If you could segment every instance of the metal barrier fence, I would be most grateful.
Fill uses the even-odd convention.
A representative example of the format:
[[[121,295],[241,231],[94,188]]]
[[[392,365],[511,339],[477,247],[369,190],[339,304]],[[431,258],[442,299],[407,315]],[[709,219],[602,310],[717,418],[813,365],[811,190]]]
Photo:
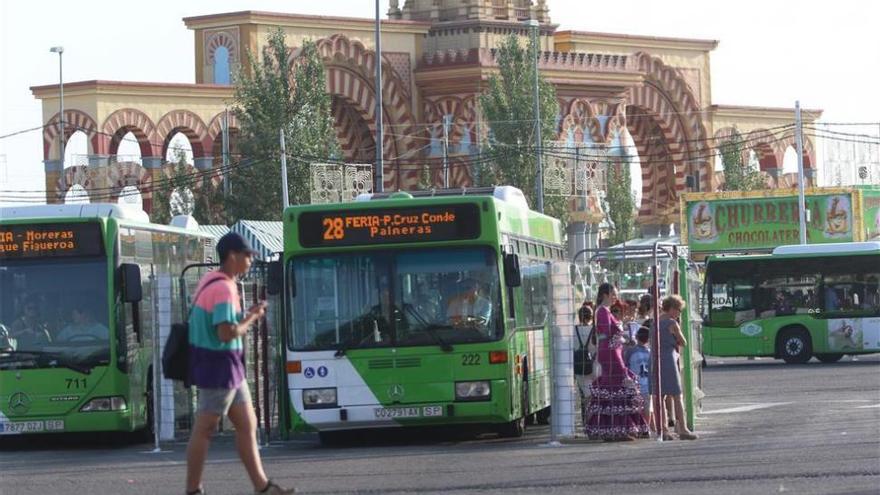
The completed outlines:
[[[215,268],[216,264],[189,265],[179,277],[157,277],[152,280],[153,325],[152,354],[155,382],[151,384],[153,401],[153,420],[157,446],[160,441],[182,441],[188,438],[192,427],[197,406],[195,389],[178,382],[165,379],[161,371],[161,354],[169,335],[172,322],[185,321],[188,317],[192,296],[199,281],[204,274]],[[280,329],[273,323],[280,308],[270,306],[266,316],[255,324],[243,339],[243,349],[245,357],[246,375],[257,417],[258,437],[262,443],[281,438],[279,392],[280,367],[279,351],[281,339]],[[267,264],[256,260],[250,272],[238,282],[241,307],[244,311],[256,301],[266,299]],[[233,429],[225,417],[221,424],[221,431]]]

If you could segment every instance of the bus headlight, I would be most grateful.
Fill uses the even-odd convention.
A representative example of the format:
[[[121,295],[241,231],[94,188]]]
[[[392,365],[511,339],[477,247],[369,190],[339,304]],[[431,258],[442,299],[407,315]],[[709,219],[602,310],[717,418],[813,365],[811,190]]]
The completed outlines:
[[[302,396],[304,408],[309,409],[332,408],[337,406],[337,388],[317,388],[315,389],[306,389],[302,391]]]
[[[127,405],[123,396],[113,396],[111,397],[98,397],[90,400],[80,408],[80,412],[95,412],[118,411],[123,411],[127,409]]]
[[[466,382],[455,382],[455,397],[457,401],[486,401],[491,399],[491,387],[489,381],[470,381]]]

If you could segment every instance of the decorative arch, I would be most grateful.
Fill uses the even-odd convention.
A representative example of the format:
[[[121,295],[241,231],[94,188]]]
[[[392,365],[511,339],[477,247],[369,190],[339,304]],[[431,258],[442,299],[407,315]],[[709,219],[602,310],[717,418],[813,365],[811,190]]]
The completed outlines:
[[[375,88],[372,82],[376,61],[375,51],[369,50],[359,41],[350,39],[341,33],[316,41],[317,49],[324,62],[327,72],[327,89],[330,94],[343,98],[347,102],[353,105],[364,118],[369,129],[375,133]],[[383,60],[383,120],[393,127],[393,132],[383,133],[383,148],[385,157],[391,160],[415,149],[418,145],[413,141],[416,136],[415,121],[407,94],[402,83],[387,60]],[[386,186],[401,189],[411,188],[417,184],[419,170],[412,168],[399,172],[393,163],[387,163],[384,172]],[[291,55],[298,58],[299,49]]]
[[[218,47],[224,47],[228,50],[230,67],[231,70],[233,66],[239,59],[239,52],[237,39],[234,35],[225,31],[221,31],[209,34],[205,44],[206,52],[206,61],[212,66],[215,62],[215,54]]]
[[[94,180],[93,171],[86,166],[74,166],[66,168],[62,171],[56,183],[55,191],[56,201],[63,204],[67,192],[75,185],[79,185],[83,187],[89,195],[89,200],[92,201],[92,191]]]
[[[94,153],[100,146],[98,133],[96,133],[98,127],[94,119],[89,115],[81,110],[73,109],[65,109],[64,114],[64,121],[65,125],[64,136],[65,145],[72,134],[78,130],[82,131],[89,137],[89,154]],[[60,114],[56,113],[45,125],[43,129],[43,137],[44,159],[47,160],[60,155],[60,149],[58,149],[58,140],[59,132]]]
[[[477,103],[475,94],[463,97],[455,96],[444,96],[437,99],[424,99],[424,115],[426,122],[437,124],[428,128],[428,136],[433,139],[442,139],[443,133],[442,123],[444,115],[452,115],[452,125],[449,136],[450,143],[460,145],[465,139],[473,143],[478,141],[476,130],[471,124],[477,120]],[[472,184],[472,177],[461,152],[451,154],[449,161],[449,171],[450,187],[466,187]],[[432,184],[443,184],[443,170],[439,167],[433,167],[432,172]]]
[[[754,150],[757,156],[761,172],[762,171],[781,168],[782,161],[775,153],[774,146],[777,140],[776,136],[765,128],[752,130],[744,140],[744,154],[750,150]]]
[[[103,154],[116,155],[121,141],[128,132],[132,133],[138,142],[142,157],[155,156],[157,151],[155,144],[150,141],[155,134],[155,124],[146,114],[139,110],[131,108],[125,108],[116,111],[109,115],[102,124],[102,131],[105,141],[105,149],[99,152]]]
[[[657,114],[657,118],[663,122],[664,134],[673,140],[672,152],[681,155],[675,159],[688,159],[688,168],[699,170],[703,182],[701,189],[706,190],[710,187],[709,173],[712,169],[708,165],[707,150],[708,133],[702,114],[702,108],[687,82],[678,70],[667,65],[659,58],[640,51],[635,56],[637,65],[646,75],[646,83],[632,92],[631,102],[642,106]]]
[[[678,182],[674,167],[672,146],[658,120],[646,112],[644,108],[631,105],[627,107],[626,123],[639,155],[642,173],[642,199],[639,208],[639,222],[644,223],[666,223],[675,213]]]
[[[776,142],[775,151],[778,162],[781,167],[786,149],[790,146],[796,149],[796,138],[794,129],[787,129]],[[815,158],[815,151],[813,141],[805,135],[803,135],[803,163],[805,169],[814,168]]]
[[[212,149],[212,141],[208,133],[208,127],[199,116],[190,111],[182,109],[177,109],[166,113],[159,121],[156,127],[155,136],[162,141],[161,157],[165,156],[169,142],[175,133],[180,132],[186,136],[192,146],[194,158],[205,156],[205,150]]]
[[[136,163],[120,163],[107,169],[107,177],[110,188],[110,196],[111,202],[118,202],[120,193],[127,186],[132,186],[138,189],[141,194],[143,202],[143,209],[147,212],[151,212],[152,184],[152,176],[149,170]]]

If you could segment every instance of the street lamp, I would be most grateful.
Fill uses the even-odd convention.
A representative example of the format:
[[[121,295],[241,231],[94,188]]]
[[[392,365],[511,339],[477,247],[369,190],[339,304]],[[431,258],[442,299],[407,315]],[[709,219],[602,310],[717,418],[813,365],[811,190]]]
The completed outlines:
[[[60,103],[59,121],[60,129],[59,135],[60,141],[60,155],[62,168],[64,167],[65,155],[65,143],[64,108],[63,80],[62,63],[62,58],[64,50],[63,46],[55,46],[50,48],[50,53],[57,53],[59,57],[59,81]]]
[[[535,48],[534,67],[534,95],[535,119],[536,163],[537,172],[536,187],[536,207],[538,212],[544,213],[543,182],[542,151],[542,129],[540,111],[539,88],[538,61],[540,50],[538,45],[539,41],[538,37],[540,24],[538,20],[534,19],[529,19],[522,24],[530,28],[533,43]]]

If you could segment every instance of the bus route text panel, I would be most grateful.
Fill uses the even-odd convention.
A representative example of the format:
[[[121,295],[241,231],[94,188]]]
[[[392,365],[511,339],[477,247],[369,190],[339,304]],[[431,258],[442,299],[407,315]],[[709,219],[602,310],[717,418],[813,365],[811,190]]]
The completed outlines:
[[[349,211],[306,212],[300,215],[298,227],[300,242],[304,247],[352,246],[393,243],[445,241],[474,239],[480,236],[480,215],[478,206],[474,204],[449,205],[399,208],[380,208]]]
[[[32,224],[8,225],[0,226],[0,258],[23,258],[77,256],[95,256],[104,254],[100,225],[96,223],[71,223],[69,224]]]

